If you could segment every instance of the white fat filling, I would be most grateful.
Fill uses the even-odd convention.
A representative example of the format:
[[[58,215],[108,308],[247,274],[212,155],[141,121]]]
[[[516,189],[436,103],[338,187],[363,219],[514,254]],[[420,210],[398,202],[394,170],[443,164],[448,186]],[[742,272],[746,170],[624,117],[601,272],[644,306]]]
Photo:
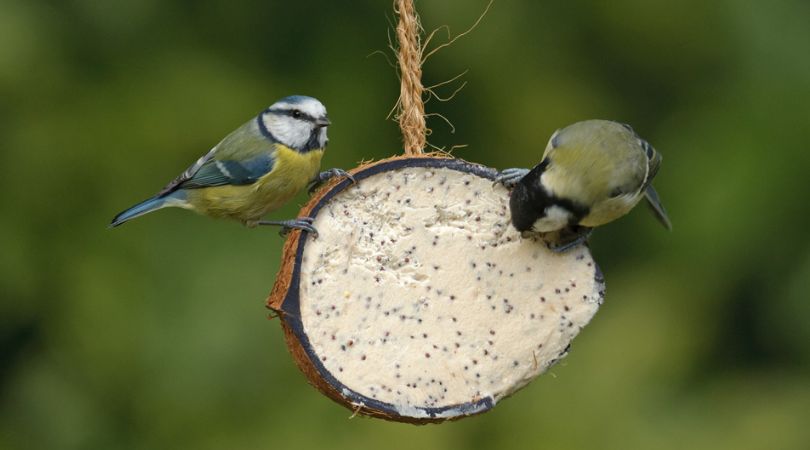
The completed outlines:
[[[484,178],[450,169],[406,168],[369,177],[341,193],[324,206],[314,222],[320,236],[307,242],[301,268],[301,318],[312,347],[325,368],[341,383],[358,394],[394,405],[404,415],[417,416],[418,408],[439,408],[471,402],[490,397],[495,401],[521,388],[564,355],[566,347],[599,308],[602,287],[595,281],[595,264],[584,246],[559,255],[548,250],[542,241],[522,238],[509,223],[508,191]]]

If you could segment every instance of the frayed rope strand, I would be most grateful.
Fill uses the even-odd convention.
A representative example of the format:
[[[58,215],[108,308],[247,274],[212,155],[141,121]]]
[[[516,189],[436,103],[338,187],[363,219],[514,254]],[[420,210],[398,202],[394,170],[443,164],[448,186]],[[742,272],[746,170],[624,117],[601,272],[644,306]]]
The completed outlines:
[[[423,98],[424,87],[421,81],[422,48],[419,35],[421,26],[412,0],[395,0],[395,11],[399,17],[396,33],[399,45],[398,54],[401,82],[399,104],[400,108],[398,117],[400,127],[403,137],[403,147],[406,155],[422,155],[426,141],[426,123]]]
[[[449,96],[443,97],[437,94],[435,89],[456,81],[465,75],[467,70],[447,81],[426,87],[422,83],[422,65],[433,55],[442,49],[451,45],[460,38],[468,34],[478,26],[493,4],[494,0],[490,0],[485,9],[471,27],[456,36],[451,36],[449,27],[445,25],[434,30],[428,35],[425,41],[421,42],[422,25],[414,6],[414,0],[394,0],[394,12],[399,18],[396,30],[398,47],[395,49],[389,34],[389,47],[397,54],[398,72],[400,80],[400,94],[396,103],[389,113],[388,118],[394,117],[399,123],[403,138],[403,148],[406,155],[422,155],[426,146],[435,147],[426,141],[430,131],[426,124],[427,116],[439,117],[449,125],[452,133],[456,130],[447,118],[437,113],[425,114],[425,103],[433,97],[442,102],[449,101],[466,86],[466,81],[462,82]],[[428,46],[439,30],[447,30],[447,41],[430,50]],[[465,147],[461,145],[452,148]]]

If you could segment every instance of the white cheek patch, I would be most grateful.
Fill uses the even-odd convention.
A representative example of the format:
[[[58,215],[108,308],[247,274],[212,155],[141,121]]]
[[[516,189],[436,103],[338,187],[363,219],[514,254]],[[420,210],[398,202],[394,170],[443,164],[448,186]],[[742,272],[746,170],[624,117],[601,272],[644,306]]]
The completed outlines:
[[[549,232],[559,230],[567,226],[571,218],[571,213],[564,208],[555,205],[545,209],[545,216],[535,221],[532,227],[533,231],[540,232]]]
[[[311,127],[308,122],[296,119],[288,116],[265,113],[262,118],[264,125],[273,137],[281,143],[289,147],[299,149],[304,147],[309,139]]]

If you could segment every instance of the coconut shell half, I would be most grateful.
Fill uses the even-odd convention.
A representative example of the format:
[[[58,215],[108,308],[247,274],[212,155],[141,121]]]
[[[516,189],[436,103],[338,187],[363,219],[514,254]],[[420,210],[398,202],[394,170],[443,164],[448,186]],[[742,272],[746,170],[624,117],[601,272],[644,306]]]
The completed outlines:
[[[539,237],[522,237],[510,224],[507,188],[493,184],[496,170],[457,159],[430,157],[399,157],[364,165],[352,171],[356,185],[346,179],[334,180],[318,192],[299,213],[313,218],[319,236],[293,230],[285,244],[282,265],[267,305],[279,314],[292,356],[311,384],[335,401],[358,413],[391,420],[418,423],[438,422],[482,413],[535,378],[567,354],[571,341],[596,313],[604,298],[604,279],[585,245],[561,254],[552,252]]]

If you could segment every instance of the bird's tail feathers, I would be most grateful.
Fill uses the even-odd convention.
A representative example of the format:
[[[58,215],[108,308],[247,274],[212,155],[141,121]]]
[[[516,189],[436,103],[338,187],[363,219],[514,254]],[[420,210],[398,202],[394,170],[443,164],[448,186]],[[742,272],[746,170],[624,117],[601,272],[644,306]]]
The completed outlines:
[[[653,213],[662,225],[668,230],[672,231],[672,225],[656,191],[650,183],[645,190],[645,198]]]
[[[110,228],[118,226],[130,220],[160,209],[173,206],[182,207],[186,205],[184,192],[177,191],[166,196],[156,196],[143,201],[129,208],[115,216],[109,226]]]

